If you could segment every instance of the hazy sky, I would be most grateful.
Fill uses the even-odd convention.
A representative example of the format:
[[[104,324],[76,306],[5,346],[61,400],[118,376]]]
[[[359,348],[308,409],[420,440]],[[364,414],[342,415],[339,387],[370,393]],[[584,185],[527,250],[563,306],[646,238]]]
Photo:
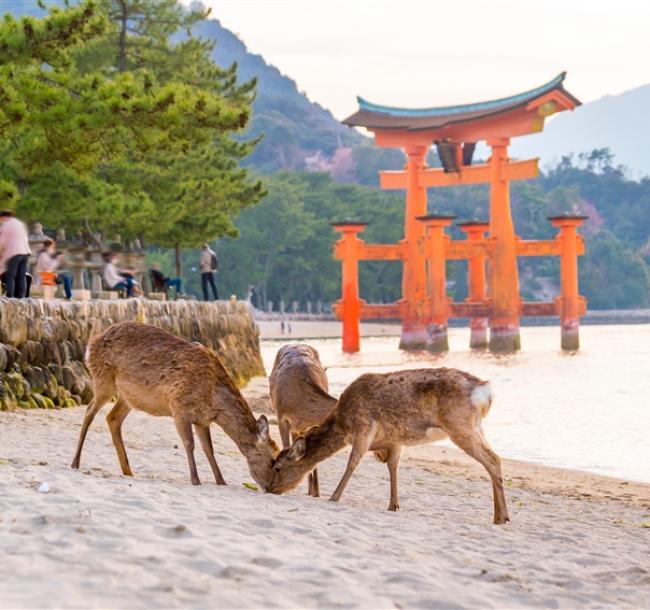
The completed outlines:
[[[546,82],[563,70],[568,70],[567,88],[584,102],[650,83],[650,0],[204,0],[222,24],[239,35],[251,51],[258,53],[298,83],[298,87],[341,119],[356,110],[356,94],[378,103],[418,107],[479,101],[516,93]]]

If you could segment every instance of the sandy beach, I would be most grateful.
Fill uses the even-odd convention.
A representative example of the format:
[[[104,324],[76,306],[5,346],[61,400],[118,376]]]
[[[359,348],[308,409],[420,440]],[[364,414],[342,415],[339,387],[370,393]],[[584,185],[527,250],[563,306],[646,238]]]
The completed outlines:
[[[286,607],[439,608],[604,608],[646,608],[650,606],[650,486],[506,460],[504,464],[511,523],[501,527],[491,525],[491,488],[481,468],[455,450],[430,446],[407,451],[400,470],[401,512],[387,513],[388,487],[387,469],[369,455],[356,473],[340,505],[307,497],[305,484],[287,496],[266,495],[243,486],[252,481],[242,455],[215,425],[212,432],[227,487],[216,487],[201,451],[196,452],[203,486],[190,486],[184,453],[170,420],[132,412],[125,424],[125,442],[136,477],[122,477],[104,418],[99,416],[90,430],[79,472],[69,468],[83,413],[79,408],[56,411],[23,411],[0,414],[0,544],[4,565],[0,588],[0,605],[4,608]],[[321,466],[321,490],[331,492],[344,469],[345,451]],[[46,481],[49,493],[37,490]]]

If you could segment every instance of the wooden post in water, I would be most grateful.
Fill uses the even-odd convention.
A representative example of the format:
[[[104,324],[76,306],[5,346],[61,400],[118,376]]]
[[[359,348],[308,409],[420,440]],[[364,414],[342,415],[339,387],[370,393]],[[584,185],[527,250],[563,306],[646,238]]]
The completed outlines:
[[[451,215],[431,214],[417,218],[426,228],[424,240],[424,251],[428,269],[428,284],[429,304],[427,320],[428,339],[426,345],[427,350],[434,353],[441,353],[449,350],[447,329],[449,316],[451,312],[450,302],[446,293],[446,242],[448,238],[444,232],[445,227],[449,227],[455,217]]]
[[[471,303],[483,303],[486,299],[486,277],[485,268],[486,258],[483,253],[471,255],[468,259],[468,296],[467,301]],[[472,317],[470,321],[470,349],[484,349],[488,347],[488,319],[484,317]],[[489,223],[475,220],[461,223],[457,225],[467,236],[469,242],[479,242],[485,240],[485,234],[489,228]]]
[[[569,351],[579,350],[579,317],[585,313],[586,306],[584,300],[579,294],[578,281],[578,263],[579,247],[582,243],[582,239],[577,232],[577,228],[586,220],[586,216],[568,214],[549,218],[554,227],[560,228],[557,238],[560,243],[561,251],[561,294],[557,302],[561,325],[561,349]]]
[[[341,237],[335,244],[335,257],[342,260],[342,297],[337,306],[343,325],[343,351],[347,353],[354,353],[360,350],[360,334],[359,329],[361,302],[359,296],[358,273],[359,247],[363,242],[356,236],[367,227],[367,223],[351,221],[331,223],[335,230],[341,232]]]

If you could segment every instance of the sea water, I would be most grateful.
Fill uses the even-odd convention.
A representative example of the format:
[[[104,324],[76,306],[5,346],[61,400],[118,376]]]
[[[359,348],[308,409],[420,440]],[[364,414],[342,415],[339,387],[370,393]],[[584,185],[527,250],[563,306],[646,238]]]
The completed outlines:
[[[332,394],[338,396],[346,386],[363,373],[443,366],[463,369],[481,378],[490,380],[496,397],[484,425],[486,436],[498,455],[554,466],[577,469],[650,483],[650,325],[609,325],[581,327],[581,350],[576,353],[564,353],[559,349],[560,337],[558,327],[526,327],[521,329],[522,351],[512,355],[497,355],[469,350],[469,329],[449,329],[450,352],[443,356],[399,351],[397,337],[363,338],[361,352],[354,355],[342,354],[340,339],[304,340],[319,350],[328,375]],[[262,350],[266,368],[270,372],[277,349],[287,341],[263,341]]]

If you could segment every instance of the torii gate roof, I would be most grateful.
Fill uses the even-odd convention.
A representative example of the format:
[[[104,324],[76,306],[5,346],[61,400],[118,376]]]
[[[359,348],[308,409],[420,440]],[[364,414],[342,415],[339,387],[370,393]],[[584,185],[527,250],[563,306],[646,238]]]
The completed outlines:
[[[481,123],[493,123],[495,118],[501,124],[508,121],[511,115],[513,121],[519,124],[523,114],[540,116],[542,122],[538,129],[534,123],[525,132],[530,133],[542,129],[544,117],[562,110],[572,109],[582,103],[562,86],[567,72],[563,72],[555,78],[543,85],[525,92],[495,100],[462,105],[414,109],[383,106],[371,103],[358,96],[359,110],[342,122],[347,125],[364,127],[372,131],[395,130],[414,132],[428,131],[435,132],[460,124],[476,128]],[[522,135],[521,130],[517,129],[512,135]]]

